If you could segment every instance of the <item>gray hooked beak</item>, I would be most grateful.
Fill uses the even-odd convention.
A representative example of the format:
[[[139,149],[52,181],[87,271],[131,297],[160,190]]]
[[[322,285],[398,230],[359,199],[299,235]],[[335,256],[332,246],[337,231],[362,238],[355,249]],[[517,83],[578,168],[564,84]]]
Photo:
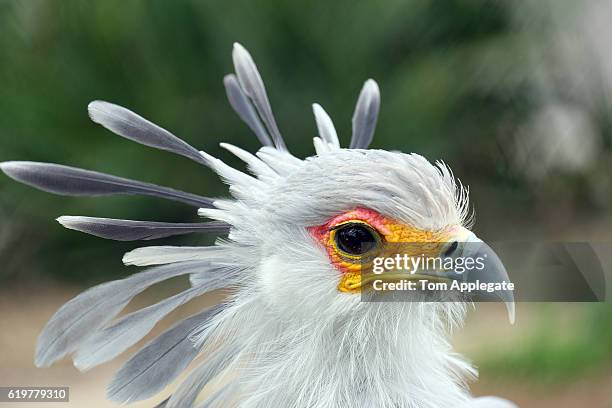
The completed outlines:
[[[478,281],[482,283],[507,283],[511,282],[504,266],[498,255],[491,248],[491,247],[481,240],[472,232],[464,228],[460,228],[456,236],[448,245],[455,248],[449,256],[456,259],[461,258],[477,260],[482,260],[483,268],[474,268],[461,272],[451,271],[440,274],[445,278],[461,282],[474,283]],[[514,325],[515,319],[515,307],[513,290],[499,290],[494,292],[480,291],[476,293],[483,299],[502,300],[505,305],[510,323]]]

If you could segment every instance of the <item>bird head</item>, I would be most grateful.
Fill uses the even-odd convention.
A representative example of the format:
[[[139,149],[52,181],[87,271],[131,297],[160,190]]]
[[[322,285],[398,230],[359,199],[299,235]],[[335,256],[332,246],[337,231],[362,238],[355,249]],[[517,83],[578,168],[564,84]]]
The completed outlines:
[[[447,253],[460,243],[466,242],[474,237],[465,226],[469,221],[467,191],[455,180],[450,171],[443,163],[432,164],[420,155],[378,150],[336,148],[298,162],[289,155],[279,154],[261,158],[295,164],[288,174],[253,191],[252,197],[239,185],[241,209],[228,201],[227,220],[235,226],[229,237],[237,242],[253,242],[252,246],[258,249],[258,289],[271,304],[280,307],[294,305],[294,310],[307,311],[311,308],[326,308],[337,303],[358,306],[363,298],[363,267],[374,253],[411,248],[436,255]],[[216,215],[218,210],[200,210],[202,215]],[[338,311],[347,310],[339,306]]]
[[[495,253],[469,230],[472,220],[468,202],[468,192],[443,162],[431,163],[421,155],[370,149],[344,149],[315,137],[316,155],[301,161],[287,152],[265,146],[257,154],[258,166],[251,161],[250,169],[258,179],[237,177],[235,172],[217,160],[216,170],[225,179],[236,199],[216,203],[216,209],[200,209],[200,215],[222,220],[233,226],[229,236],[231,240],[254,250],[247,258],[253,272],[255,290],[271,307],[312,317],[351,313],[368,299],[369,280],[376,277],[367,267],[374,254],[392,256],[402,253],[417,256],[424,254],[433,257],[488,257],[487,269],[466,274],[450,270],[414,270],[409,273],[382,274],[381,279],[436,280],[482,280],[490,282],[509,280],[506,272]],[[409,301],[459,301],[461,296],[416,292],[403,298]],[[367,82],[359,100],[378,100],[377,87]],[[315,105],[315,115],[319,124],[332,123],[319,106]],[[501,300],[506,302],[511,320],[513,313],[512,293],[502,293]],[[228,150],[245,157],[235,146],[221,144]],[[336,135],[333,127],[323,131],[320,125],[320,133]],[[376,92],[375,98],[363,96],[368,92]],[[432,314],[439,308],[431,307]]]
[[[185,156],[215,171],[229,186],[230,198],[214,199],[151,184],[56,164],[25,162],[0,163],[1,170],[16,180],[55,194],[101,196],[117,194],[139,194],[174,200],[199,208],[198,213],[211,221],[185,224],[72,216],[59,217],[58,221],[67,228],[115,240],[147,240],[195,232],[215,233],[221,237],[210,247],[148,246],[128,252],[123,259],[126,265],[153,266],[146,271],[94,287],[66,303],[47,324],[37,343],[36,363],[42,367],[71,354],[77,367],[85,370],[116,357],[145,336],[164,317],[185,302],[219,288],[234,289],[229,299],[216,307],[203,311],[177,324],[145,346],[120,369],[109,388],[109,397],[122,402],[151,397],[179,375],[200,352],[226,343],[197,369],[165,404],[168,408],[189,406],[206,383],[228,367],[250,368],[232,384],[259,389],[245,406],[352,406],[347,391],[357,382],[372,389],[377,406],[394,406],[402,398],[394,392],[380,394],[380,384],[369,384],[364,369],[393,386],[410,389],[416,384],[388,378],[391,364],[378,349],[370,360],[363,358],[365,344],[382,349],[396,346],[398,336],[421,346],[412,350],[432,350],[424,360],[416,354],[398,361],[395,373],[407,372],[407,365],[431,366],[429,372],[451,371],[458,363],[444,352],[436,353],[435,347],[444,347],[444,340],[432,341],[430,337],[439,335],[440,315],[460,317],[464,308],[459,297],[442,298],[434,292],[409,295],[410,305],[367,302],[374,273],[369,269],[374,255],[396,255],[401,252],[448,258],[482,255],[489,258],[488,269],[468,276],[450,268],[418,269],[408,273],[396,271],[380,279],[389,281],[422,279],[436,281],[470,280],[501,281],[509,278],[494,252],[470,231],[471,221],[468,192],[443,162],[432,163],[418,154],[368,149],[375,130],[380,100],[378,85],[372,80],[365,81],[352,118],[353,132],[348,148],[341,148],[333,122],[320,105],[312,105],[319,134],[313,140],[316,154],[303,160],[289,153],[275,121],[259,72],[248,52],[237,43],[232,53],[236,72],[223,79],[230,104],[264,145],[254,155],[226,142],[220,145],[246,163],[249,172],[239,171],[123,107],[97,100],[88,106],[91,120],[128,139]],[[191,288],[155,304],[113,320],[134,296],[154,284],[179,275],[189,275]],[[311,394],[282,399],[277,388],[286,386],[301,395],[304,390],[304,373],[308,373]],[[330,362],[337,384],[312,375],[317,368]],[[381,312],[390,312],[399,322],[389,331],[380,319]],[[439,394],[451,405],[465,397],[460,391]],[[456,377],[449,375],[434,382],[458,390]],[[336,404],[309,405],[308,400],[335,397]],[[331,357],[323,363],[302,358],[308,353]],[[513,316],[512,293],[501,295]],[[428,381],[422,378],[416,386],[429,389]],[[344,345],[346,336],[361,339]],[[284,373],[282,386],[277,372]],[[349,367],[349,374],[336,367]]]

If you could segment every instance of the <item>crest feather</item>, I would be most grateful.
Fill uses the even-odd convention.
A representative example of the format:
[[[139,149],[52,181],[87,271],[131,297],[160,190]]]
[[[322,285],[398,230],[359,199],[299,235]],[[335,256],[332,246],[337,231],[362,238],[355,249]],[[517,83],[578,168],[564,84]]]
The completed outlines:
[[[320,138],[335,148],[340,148],[340,145],[336,130],[330,117],[325,111],[319,104],[315,103],[312,106]]]
[[[150,240],[193,233],[211,233],[226,234],[229,230],[229,225],[225,223],[217,221],[197,223],[171,223],[148,221],[141,221],[114,219],[79,216],[61,216],[57,220],[60,224],[66,228],[82,232],[102,238],[120,241]]]
[[[287,152],[287,148],[276,123],[268,98],[263,81],[255,64],[249,52],[243,46],[235,42],[232,55],[237,78],[241,88],[245,95],[250,98],[266,127],[277,149]]]
[[[352,124],[353,132],[349,148],[354,149],[367,149],[371,142],[375,131],[380,105],[380,92],[377,83],[372,79],[368,79],[364,84],[359,96],[352,119]]]
[[[202,156],[198,154],[198,150],[166,130],[147,120],[124,107],[103,101],[93,101],[88,106],[88,112],[91,119],[114,133],[123,137],[145,145],[167,151],[187,157],[203,165],[208,165]]]

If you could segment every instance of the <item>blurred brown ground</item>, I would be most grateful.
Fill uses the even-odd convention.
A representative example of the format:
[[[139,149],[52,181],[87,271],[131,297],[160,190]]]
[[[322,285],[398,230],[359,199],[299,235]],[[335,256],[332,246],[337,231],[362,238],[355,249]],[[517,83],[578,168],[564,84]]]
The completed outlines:
[[[120,358],[118,362],[109,363],[82,374],[66,359],[49,368],[37,369],[32,362],[36,338],[47,320],[60,305],[82,289],[78,288],[42,287],[37,288],[22,286],[18,288],[4,288],[0,293],[0,308],[2,312],[0,320],[0,384],[4,386],[23,386],[30,385],[70,387],[70,403],[44,403],[38,404],[0,403],[1,407],[88,407],[93,408],[118,406],[105,399],[105,387],[125,357]],[[499,395],[514,401],[524,408],[573,408],[577,407],[612,408],[612,366],[599,375],[581,378],[573,382],[550,386],[544,386],[531,380],[512,380],[484,377],[472,384],[474,395]],[[539,314],[530,312],[538,305],[532,304],[519,304],[517,310],[517,323],[512,327],[508,322],[502,306],[498,304],[481,304],[471,311],[465,328],[458,331],[455,336],[455,346],[470,359],[475,359],[480,350],[498,346],[501,351],[519,343],[538,323]],[[166,322],[191,313],[196,309],[214,300],[210,298],[193,302],[169,317]],[[575,304],[554,305],[560,314],[567,316],[569,331]],[[134,308],[162,295],[154,291],[145,293],[135,301]],[[130,405],[136,408],[153,407],[162,397]],[[166,293],[173,289],[171,285],[157,290]],[[172,389],[171,385],[162,395],[168,395]]]
[[[0,291],[0,309],[2,313],[0,320],[0,362],[0,385],[5,386],[70,386],[70,403],[0,403],[1,407],[71,407],[83,407],[94,408],[120,406],[105,399],[105,390],[114,373],[131,353],[126,353],[121,358],[83,373],[74,368],[68,358],[48,368],[36,368],[33,363],[36,339],[46,322],[61,305],[82,290],[82,288],[39,287],[37,288],[21,286]],[[203,299],[197,299],[169,316],[160,327],[155,329],[144,341],[153,337],[174,321],[190,314],[202,307],[216,301],[214,294]],[[179,283],[175,282],[146,292],[135,300],[127,309],[131,310],[146,305],[154,299],[179,287]],[[152,407],[164,398],[158,397],[131,405],[135,408]],[[171,387],[160,395],[169,396]],[[133,353],[141,343],[129,350]]]

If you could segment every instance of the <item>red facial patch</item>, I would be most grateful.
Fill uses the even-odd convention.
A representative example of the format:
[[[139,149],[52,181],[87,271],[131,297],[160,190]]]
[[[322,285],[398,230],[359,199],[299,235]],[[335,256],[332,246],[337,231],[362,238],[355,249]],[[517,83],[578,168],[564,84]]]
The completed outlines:
[[[308,228],[311,235],[325,247],[332,262],[338,270],[344,273],[355,272],[360,266],[359,262],[350,262],[340,256],[331,236],[334,228],[339,225],[349,221],[360,222],[367,224],[378,232],[381,236],[385,236],[391,232],[388,226],[391,221],[374,210],[360,207],[342,214],[335,216],[325,223],[321,225]]]
[[[328,222],[319,226],[309,227],[308,230],[319,242],[326,242],[329,237],[329,231],[336,226],[344,222],[357,220],[365,222],[377,230],[380,234],[385,235],[390,232],[387,226],[389,224],[389,220],[375,211],[370,209],[359,207],[355,209],[331,218]]]
[[[391,243],[422,243],[425,251],[436,249],[440,242],[444,242],[449,234],[453,231],[452,227],[446,230],[436,231],[421,230],[412,226],[403,224],[393,219],[386,217],[371,209],[360,207],[334,217],[322,225],[310,227],[308,232],[325,247],[332,262],[341,272],[354,272],[359,265],[359,258],[354,259],[341,256],[335,245],[333,237],[335,227],[348,222],[361,222],[366,224],[377,232],[383,241]]]

